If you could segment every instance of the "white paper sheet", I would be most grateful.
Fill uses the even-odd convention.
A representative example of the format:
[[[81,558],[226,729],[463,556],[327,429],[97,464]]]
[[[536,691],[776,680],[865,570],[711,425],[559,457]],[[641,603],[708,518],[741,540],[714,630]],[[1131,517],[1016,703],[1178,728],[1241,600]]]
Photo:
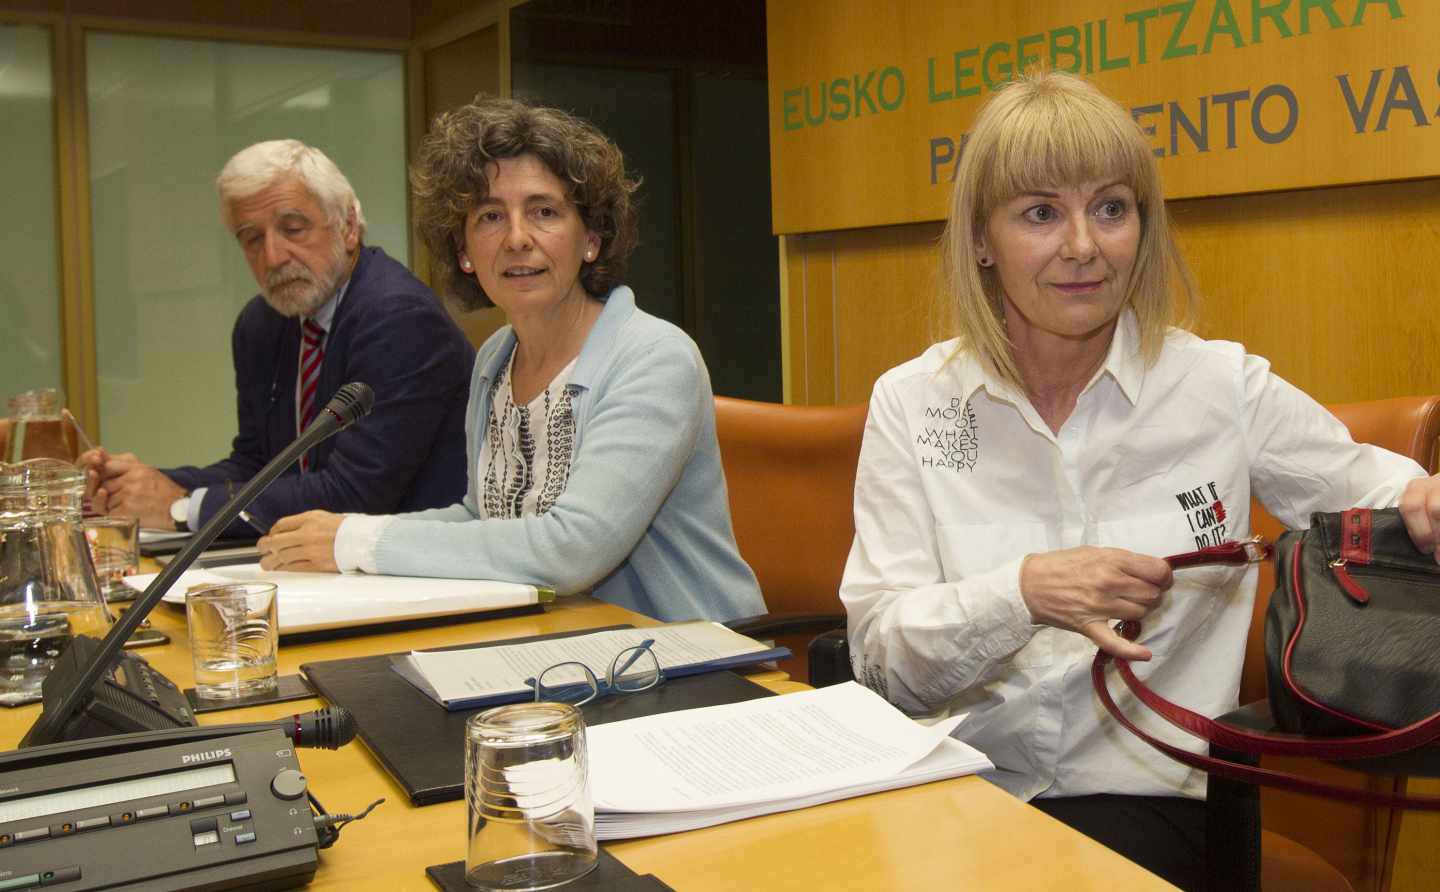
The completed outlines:
[[[992,769],[984,754],[949,736],[965,717],[955,716],[928,727],[912,721],[870,690],[853,682],[813,691],[608,723],[587,728],[592,792],[597,812],[597,834],[607,840],[689,829]]]
[[[928,727],[912,721],[869,689],[853,682],[800,693],[651,716],[595,726],[587,731],[592,768],[592,790],[597,806],[609,811],[656,812],[719,808],[792,798],[834,788],[855,786],[896,775],[931,753],[964,718],[958,715]]]
[[[303,573],[263,570],[259,564],[245,564],[208,570],[196,569],[184,571],[163,598],[168,603],[183,603],[186,591],[192,586],[245,581],[267,581],[277,583],[279,624],[282,634],[338,628],[380,622],[431,617],[535,604],[539,596],[535,586],[493,581],[404,577],[358,574]],[[158,573],[125,577],[125,585],[142,592]]]

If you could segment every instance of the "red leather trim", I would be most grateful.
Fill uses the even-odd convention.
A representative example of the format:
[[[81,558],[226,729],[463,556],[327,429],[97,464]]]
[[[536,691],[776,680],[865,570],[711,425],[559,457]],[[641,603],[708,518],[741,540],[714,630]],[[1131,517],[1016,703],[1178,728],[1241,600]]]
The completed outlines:
[[[1284,772],[1238,764],[1190,752],[1160,740],[1142,731],[1123,714],[1109,693],[1104,674],[1104,667],[1111,657],[1102,651],[1097,653],[1091,668],[1092,684],[1098,697],[1108,712],[1126,729],[1155,749],[1181,763],[1215,775],[1299,793],[1370,805],[1440,811],[1440,797],[1380,793],[1362,789],[1321,783]]]
[[[1298,617],[1295,629],[1286,645],[1282,666],[1283,676],[1287,685],[1295,695],[1314,708],[1346,721],[1378,731],[1393,730],[1382,725],[1341,712],[1311,697],[1295,679],[1292,673],[1292,662],[1293,652],[1305,624],[1305,597],[1300,566],[1303,543],[1297,542],[1292,552],[1291,578],[1294,584]]]
[[[1349,574],[1345,567],[1345,563],[1332,564],[1332,572],[1340,586],[1350,598],[1359,604],[1367,604],[1370,599],[1368,592]]]
[[[1374,735],[1334,738],[1313,738],[1291,735],[1254,732],[1221,723],[1167,700],[1140,681],[1127,660],[1112,658],[1121,679],[1141,702],[1184,731],[1207,741],[1230,749],[1261,754],[1299,756],[1341,760],[1389,756],[1430,744],[1440,738],[1440,712],[1403,728]]]
[[[1363,564],[1370,564],[1372,549],[1372,540],[1371,513],[1370,509],[1350,509],[1342,512],[1341,527],[1340,557],[1342,561]]]
[[[1163,559],[1174,569],[1178,569],[1210,564],[1245,564],[1268,558],[1272,549],[1268,542],[1261,541],[1241,542],[1232,540],[1198,550],[1169,556]]]

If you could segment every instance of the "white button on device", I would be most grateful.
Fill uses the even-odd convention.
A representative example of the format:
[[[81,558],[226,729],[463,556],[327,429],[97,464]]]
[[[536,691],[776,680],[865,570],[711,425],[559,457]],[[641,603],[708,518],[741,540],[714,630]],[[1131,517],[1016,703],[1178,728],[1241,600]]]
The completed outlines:
[[[194,846],[198,847],[206,845],[217,844],[219,841],[219,836],[217,832],[213,831],[208,831],[193,835]]]

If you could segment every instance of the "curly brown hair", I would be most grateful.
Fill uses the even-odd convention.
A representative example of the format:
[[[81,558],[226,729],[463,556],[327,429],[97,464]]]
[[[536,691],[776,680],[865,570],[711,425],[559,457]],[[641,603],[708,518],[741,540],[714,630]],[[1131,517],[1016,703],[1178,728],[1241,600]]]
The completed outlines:
[[[533,154],[568,187],[568,198],[575,204],[586,227],[601,238],[598,258],[581,266],[580,283],[588,294],[602,301],[624,278],[628,257],[638,242],[638,223],[632,197],[640,182],[626,177],[623,156],[618,146],[589,122],[560,110],[481,94],[470,104],[438,116],[422,141],[411,175],[419,232],[429,252],[433,279],[441,291],[469,311],[494,305],[475,279],[458,268],[458,253],[463,247],[466,216],[490,193],[488,166],[501,159]]]

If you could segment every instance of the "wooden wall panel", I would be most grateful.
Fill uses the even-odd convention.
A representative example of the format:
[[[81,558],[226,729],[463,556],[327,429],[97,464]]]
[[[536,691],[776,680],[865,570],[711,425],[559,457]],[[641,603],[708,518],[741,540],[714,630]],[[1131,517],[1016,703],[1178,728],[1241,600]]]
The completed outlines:
[[[782,272],[788,279],[788,298],[791,302],[788,335],[790,339],[789,357],[796,374],[786,377],[794,382],[792,401],[799,404],[827,405],[845,402],[836,390],[835,311],[837,292],[834,269],[836,255],[834,235],[793,236],[787,243],[789,269]]]
[[[1206,336],[1242,341],[1250,351],[1270,359],[1277,372],[1325,403],[1440,392],[1440,316],[1434,310],[1440,262],[1440,179],[1414,182],[1171,202],[1178,235],[1202,292],[1197,329]],[[845,403],[867,399],[875,377],[946,335],[933,321],[938,286],[938,224],[914,224],[790,238],[790,327],[812,346],[812,356],[792,355],[789,368],[794,402]],[[834,346],[830,366],[821,369],[815,352],[828,338]],[[829,306],[818,298],[828,289],[832,294]]]
[[[1440,179],[1417,182],[1216,199],[1174,203],[1174,213],[1185,248],[1206,295],[1200,326],[1208,335],[1242,340],[1252,352],[1269,358],[1278,372],[1323,402],[1343,402],[1440,391],[1440,314],[1435,313],[1436,274],[1440,272],[1437,236],[1440,232]]]
[[[943,311],[936,246],[941,230],[940,224],[917,224],[864,231],[848,231],[838,234],[836,241],[836,391],[839,403],[867,402],[875,379],[888,368],[923,351],[929,344],[949,335],[936,315]]]

